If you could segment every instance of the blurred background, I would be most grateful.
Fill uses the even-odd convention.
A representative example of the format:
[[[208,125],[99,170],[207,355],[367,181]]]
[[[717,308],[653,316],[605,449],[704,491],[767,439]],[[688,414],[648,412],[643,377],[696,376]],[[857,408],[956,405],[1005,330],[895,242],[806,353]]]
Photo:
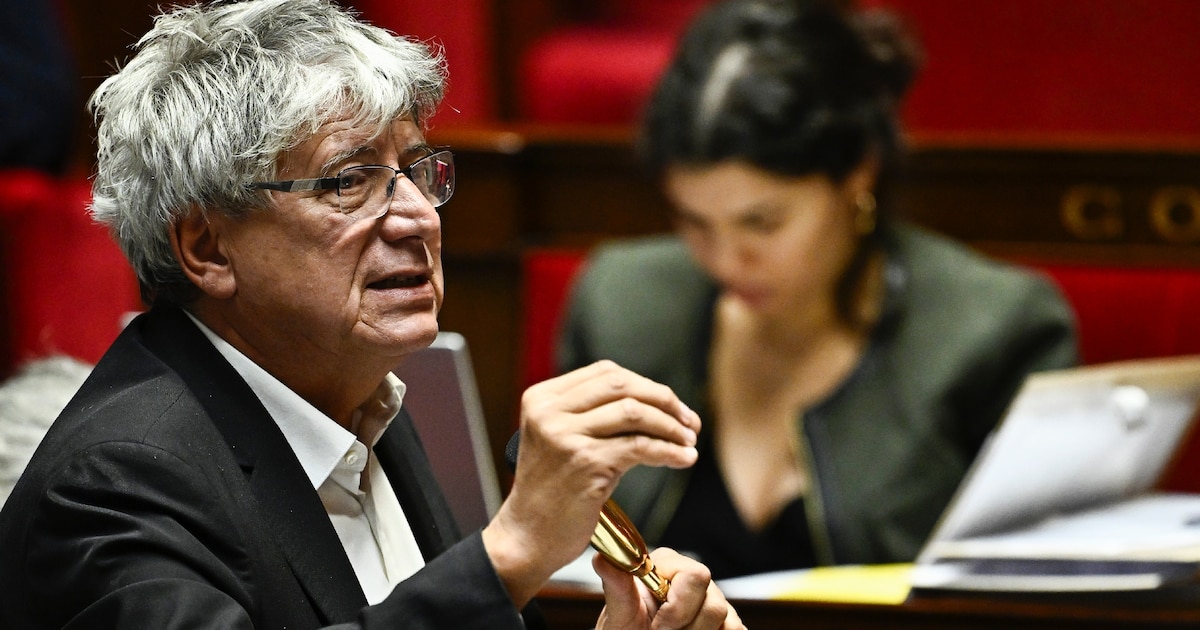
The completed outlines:
[[[1196,0],[862,0],[860,6],[894,8],[924,44],[926,65],[902,111],[913,154],[898,197],[911,219],[997,256],[1103,280],[1081,292],[1067,289],[1077,309],[1109,314],[1133,308],[1127,295],[1110,289],[1113,282],[1163,288],[1140,294],[1136,319],[1080,317],[1088,362],[1200,351],[1200,336],[1178,333],[1200,296],[1191,291],[1200,262],[1200,3]],[[451,80],[446,102],[432,123],[431,140],[455,149],[461,177],[454,201],[443,211],[448,292],[442,328],[464,334],[471,348],[497,455],[512,427],[521,387],[546,375],[558,304],[582,253],[602,239],[667,230],[669,222],[655,185],[638,171],[631,149],[640,109],[688,19],[708,2],[704,0],[346,0],[369,21],[445,48]],[[0,0],[0,14],[10,32],[0,50],[3,117],[37,131],[51,157],[7,160],[0,171],[0,378],[30,359],[60,352],[95,362],[128,314],[140,308],[132,276],[112,242],[85,215],[95,146],[84,99],[129,55],[130,47],[150,26],[159,3],[140,0]],[[20,117],[42,92],[47,104],[32,108],[50,123]]]

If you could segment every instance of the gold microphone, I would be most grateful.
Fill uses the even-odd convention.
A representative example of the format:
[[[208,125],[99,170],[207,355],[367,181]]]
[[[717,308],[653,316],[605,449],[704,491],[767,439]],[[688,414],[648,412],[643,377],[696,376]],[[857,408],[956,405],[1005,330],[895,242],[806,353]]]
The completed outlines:
[[[620,569],[637,577],[654,595],[661,602],[665,602],[671,583],[657,573],[643,538],[628,517],[613,500],[609,498],[601,509],[598,522],[589,543],[610,563]],[[515,471],[519,442],[519,431],[510,438],[505,450],[506,460],[510,467]]]
[[[601,510],[599,520],[591,538],[591,546],[598,551],[613,565],[635,576],[644,583],[660,602],[665,602],[671,583],[657,573],[643,538],[627,516],[613,500],[608,499]]]

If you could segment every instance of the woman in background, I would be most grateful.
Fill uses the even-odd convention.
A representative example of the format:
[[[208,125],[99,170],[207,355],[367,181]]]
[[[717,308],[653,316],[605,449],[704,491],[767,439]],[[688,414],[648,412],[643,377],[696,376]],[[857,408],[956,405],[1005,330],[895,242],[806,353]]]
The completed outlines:
[[[1076,354],[1071,310],[1050,283],[889,217],[885,193],[901,153],[896,107],[917,70],[914,49],[895,19],[881,12],[849,12],[843,3],[815,0],[732,0],[712,6],[691,26],[649,105],[641,147],[674,209],[678,235],[611,244],[597,250],[575,288],[559,348],[559,368],[565,371],[606,357],[669,386],[707,421],[699,462],[690,470],[636,468],[625,476],[615,497],[651,542],[693,552],[719,577],[818,565],[913,561],[986,437],[1029,372],[1073,366]]]

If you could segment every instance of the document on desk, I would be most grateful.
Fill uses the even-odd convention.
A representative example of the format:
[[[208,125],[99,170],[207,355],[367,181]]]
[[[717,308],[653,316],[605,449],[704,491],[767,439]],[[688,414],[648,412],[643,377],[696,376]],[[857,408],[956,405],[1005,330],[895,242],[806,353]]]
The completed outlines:
[[[888,564],[884,565],[853,565],[779,571],[719,580],[717,584],[729,599],[797,601],[819,601],[873,604],[900,604],[906,599],[910,590],[909,575],[913,564]],[[602,583],[591,567],[591,559],[595,552],[588,551],[551,577],[552,583],[586,591],[602,592]]]
[[[1200,496],[1177,494],[1150,494],[1117,504],[1069,515],[1052,516],[1031,527],[1001,534],[936,542],[931,549],[941,558],[1044,559],[1113,561],[1126,560],[1200,562]]]
[[[881,565],[849,565],[774,572],[721,580],[717,582],[727,598],[787,601],[816,601],[870,604],[901,604],[909,595],[912,564],[885,564]]]
[[[1189,357],[1109,364],[1031,375],[981,452],[915,564],[912,585],[917,588],[1004,591],[1089,591],[1154,589],[1168,584],[1195,580],[1200,568],[1200,495],[1155,494],[1155,482],[1192,431],[1200,404],[1200,358]]]

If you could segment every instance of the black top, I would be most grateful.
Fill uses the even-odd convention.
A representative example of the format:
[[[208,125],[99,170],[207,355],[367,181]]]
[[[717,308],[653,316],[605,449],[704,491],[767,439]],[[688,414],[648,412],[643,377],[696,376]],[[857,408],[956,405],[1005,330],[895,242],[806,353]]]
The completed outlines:
[[[719,471],[713,449],[703,447],[691,473],[691,479],[674,516],[664,533],[660,543],[697,558],[708,566],[715,580],[765,572],[810,567],[817,565],[802,498],[798,498],[787,505],[774,521],[760,532],[751,532],[738,514]]]

